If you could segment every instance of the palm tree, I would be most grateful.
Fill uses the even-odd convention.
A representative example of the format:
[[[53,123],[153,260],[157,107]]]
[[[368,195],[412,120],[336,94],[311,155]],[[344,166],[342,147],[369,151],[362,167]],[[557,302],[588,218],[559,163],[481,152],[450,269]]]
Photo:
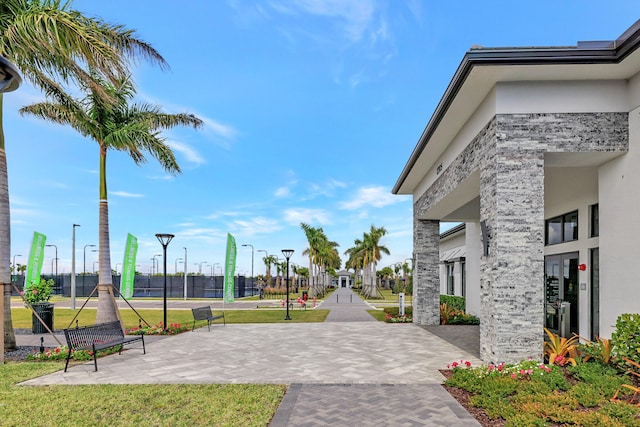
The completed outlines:
[[[350,256],[348,265],[355,268],[360,267],[363,269],[363,289],[366,296],[373,298],[377,297],[376,280],[376,263],[380,260],[383,253],[388,255],[391,252],[384,246],[380,245],[380,240],[386,233],[385,227],[377,227],[371,225],[369,233],[364,232],[362,240],[356,239],[352,248],[348,249],[345,253]]]
[[[191,126],[197,129],[203,122],[192,114],[163,114],[159,106],[147,104],[128,104],[135,94],[134,86],[129,78],[122,78],[115,86],[94,74],[94,85],[81,85],[87,96],[81,99],[76,99],[53,87],[47,90],[48,95],[54,102],[45,101],[21,108],[21,114],[28,114],[60,124],[71,126],[80,133],[98,143],[100,164],[99,188],[99,266],[97,323],[119,320],[119,314],[113,291],[110,258],[110,247],[106,171],[107,151],[114,150],[127,152],[137,165],[146,162],[145,153],[155,158],[166,171],[172,174],[181,173],[172,151],[160,134],[160,130],[181,126]],[[94,90],[95,83],[99,84],[112,99],[116,100],[115,104],[105,103]]]
[[[119,77],[128,73],[129,59],[144,58],[166,69],[167,64],[159,53],[146,43],[137,38],[135,32],[119,25],[108,24],[100,19],[87,17],[71,8],[71,3],[58,0],[1,0],[0,5],[0,54],[17,66],[24,78],[39,87],[56,86],[57,82],[73,80],[92,81],[82,65],[93,67],[113,82]],[[0,292],[4,290],[4,320],[0,326],[0,339],[4,339],[4,349],[14,349],[16,345],[10,307],[10,232],[10,209],[6,154],[2,120],[2,94],[0,94]],[[104,100],[109,99],[105,93],[100,93]],[[95,87],[98,94],[101,88]]]
[[[265,263],[266,269],[266,282],[267,286],[270,286],[272,282],[271,269],[271,265],[277,263],[277,257],[273,255],[270,255],[263,257],[263,262]]]
[[[317,249],[320,238],[320,233],[322,233],[322,229],[313,227],[305,223],[300,224],[304,232],[308,242],[309,247],[303,251],[302,256],[309,256],[309,272],[310,276],[309,289],[312,293],[311,296],[315,296],[314,263],[317,255]]]

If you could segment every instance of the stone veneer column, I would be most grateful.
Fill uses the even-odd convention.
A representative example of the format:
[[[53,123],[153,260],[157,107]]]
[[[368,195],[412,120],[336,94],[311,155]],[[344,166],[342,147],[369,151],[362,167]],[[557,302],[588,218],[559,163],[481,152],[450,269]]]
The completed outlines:
[[[486,157],[481,172],[481,186],[480,216],[486,223],[490,235],[489,254],[481,257],[481,323],[480,327],[481,359],[487,362],[505,362],[512,363],[529,358],[541,358],[543,338],[544,258],[544,152],[540,150],[510,145],[503,134],[497,134],[495,151]]]
[[[413,284],[413,322],[419,325],[436,325],[440,324],[439,305],[440,286],[439,269],[439,221],[416,219],[414,210],[414,259]]]

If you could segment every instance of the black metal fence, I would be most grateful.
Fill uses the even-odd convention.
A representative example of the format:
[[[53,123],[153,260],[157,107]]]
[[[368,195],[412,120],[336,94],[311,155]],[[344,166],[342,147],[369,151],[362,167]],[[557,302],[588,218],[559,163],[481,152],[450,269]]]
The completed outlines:
[[[186,286],[187,298],[222,298],[223,294],[224,276],[208,276],[194,275],[187,277]],[[134,277],[134,290],[133,297],[164,297],[164,275],[154,276],[143,275]],[[76,297],[80,298],[89,296],[98,284],[98,274],[88,274],[86,275],[76,275]],[[252,278],[247,278],[243,276],[235,276],[235,298],[258,295],[258,289],[254,286]],[[54,288],[54,294],[62,295],[66,297],[71,297],[71,274],[57,276],[43,275],[44,280],[53,279],[55,283]],[[185,286],[184,276],[167,276],[167,298],[184,298]],[[11,280],[19,290],[23,289],[24,275],[14,275]],[[119,289],[121,276],[112,276],[114,286]],[[14,288],[11,294],[18,295]]]

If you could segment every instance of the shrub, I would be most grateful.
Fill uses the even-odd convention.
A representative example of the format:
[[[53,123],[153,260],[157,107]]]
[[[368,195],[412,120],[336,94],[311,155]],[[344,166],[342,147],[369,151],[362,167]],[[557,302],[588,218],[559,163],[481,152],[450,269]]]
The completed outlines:
[[[561,337],[544,328],[545,333],[547,334],[548,338],[544,343],[544,354],[550,364],[557,364],[561,366],[570,363],[576,366],[576,362],[575,358],[577,345],[579,342],[579,338],[576,334],[570,338]]]
[[[504,426],[507,427],[546,427],[548,424],[544,419],[540,418],[533,414],[529,413],[518,413],[506,419]]]
[[[626,313],[621,315],[617,318],[616,327],[611,340],[615,349],[615,353],[619,358],[626,357],[637,363],[640,363],[640,352],[638,352],[638,348],[640,348],[640,315]]]
[[[569,390],[569,395],[575,398],[578,403],[584,407],[589,408],[597,406],[606,401],[606,399],[599,387],[597,387],[591,384],[583,383],[578,383]]]
[[[449,307],[461,311],[465,311],[466,307],[466,300],[464,297],[458,296],[440,294],[440,304],[445,304]]]

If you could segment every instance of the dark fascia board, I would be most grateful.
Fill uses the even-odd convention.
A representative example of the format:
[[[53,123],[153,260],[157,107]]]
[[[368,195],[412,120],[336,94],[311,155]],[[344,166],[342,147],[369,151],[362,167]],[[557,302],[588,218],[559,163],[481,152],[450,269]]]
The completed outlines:
[[[618,64],[640,47],[640,20],[638,20],[615,41],[599,42],[579,42],[578,46],[566,47],[493,48],[486,48],[472,49],[466,53],[432,116],[392,190],[392,194],[397,194],[440,123],[474,67],[479,66],[557,65],[566,64],[583,65],[596,64]]]
[[[440,239],[442,239],[448,237],[457,233],[463,230],[465,230],[466,226],[466,223],[461,223],[450,229],[440,234]]]

